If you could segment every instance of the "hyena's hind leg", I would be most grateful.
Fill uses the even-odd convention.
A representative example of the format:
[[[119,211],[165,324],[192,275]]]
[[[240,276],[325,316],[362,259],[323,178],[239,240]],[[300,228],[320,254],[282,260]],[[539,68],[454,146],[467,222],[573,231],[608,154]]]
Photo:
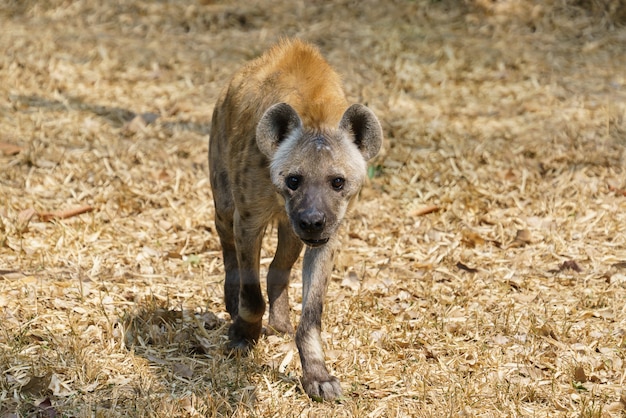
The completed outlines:
[[[282,219],[278,224],[278,243],[275,256],[270,266],[267,278],[267,290],[270,304],[269,321],[267,329],[268,333],[283,333],[294,334],[294,329],[291,323],[289,315],[290,309],[289,305],[288,288],[292,267],[300,255],[303,245],[301,241],[295,234],[292,229],[288,219]]]

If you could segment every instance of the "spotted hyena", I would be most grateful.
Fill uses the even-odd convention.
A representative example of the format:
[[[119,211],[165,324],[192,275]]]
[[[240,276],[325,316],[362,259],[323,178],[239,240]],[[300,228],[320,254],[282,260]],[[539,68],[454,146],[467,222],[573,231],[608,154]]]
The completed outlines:
[[[284,40],[236,73],[217,101],[213,115],[209,153],[210,177],[216,212],[216,227],[222,246],[225,270],[225,304],[233,322],[229,329],[229,348],[245,351],[257,342],[262,329],[262,319],[266,305],[260,286],[259,268],[262,239],[267,226],[272,222],[277,223],[278,245],[267,276],[267,291],[270,305],[268,332],[294,333],[289,316],[288,285],[291,269],[304,247],[302,313],[296,336],[303,371],[302,386],[312,398],[333,399],[341,395],[340,383],[327,371],[320,335],[324,296],[333,263],[333,254],[338,240],[337,231],[351,202],[361,187],[366,173],[366,162],[378,153],[382,140],[382,131],[376,116],[365,106],[358,104],[348,106],[339,77],[313,45],[297,40]]]

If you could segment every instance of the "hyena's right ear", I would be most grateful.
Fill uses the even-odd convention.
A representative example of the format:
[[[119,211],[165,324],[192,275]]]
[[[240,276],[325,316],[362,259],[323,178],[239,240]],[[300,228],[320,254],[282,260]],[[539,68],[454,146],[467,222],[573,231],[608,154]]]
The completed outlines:
[[[271,158],[282,141],[291,136],[299,134],[302,129],[302,122],[299,116],[293,107],[286,103],[279,103],[272,106],[264,113],[259,122],[256,129],[256,141],[259,149],[266,157]]]

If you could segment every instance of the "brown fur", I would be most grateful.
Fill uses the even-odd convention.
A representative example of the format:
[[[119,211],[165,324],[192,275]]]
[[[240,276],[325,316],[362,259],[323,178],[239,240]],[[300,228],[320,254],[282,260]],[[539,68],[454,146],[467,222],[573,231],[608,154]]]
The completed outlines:
[[[309,396],[332,400],[342,394],[340,384],[326,369],[320,335],[324,295],[332,264],[337,231],[352,200],[362,185],[367,160],[378,153],[382,139],[381,127],[373,113],[362,105],[348,105],[338,76],[313,46],[297,40],[283,41],[236,73],[216,104],[212,121],[209,161],[216,214],[216,227],[222,244],[226,274],[225,283],[226,307],[233,320],[229,332],[230,348],[246,350],[259,339],[265,305],[259,282],[260,247],[267,224],[274,221],[278,224],[278,247],[268,273],[267,282],[270,310],[268,331],[294,333],[289,317],[288,284],[291,268],[306,243],[303,267],[303,310],[296,337],[303,369],[303,385]]]

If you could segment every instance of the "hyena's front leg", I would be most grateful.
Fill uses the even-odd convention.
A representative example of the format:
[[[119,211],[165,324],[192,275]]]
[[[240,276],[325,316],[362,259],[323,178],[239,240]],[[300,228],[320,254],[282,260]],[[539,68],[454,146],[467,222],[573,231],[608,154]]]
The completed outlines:
[[[302,241],[296,236],[287,219],[279,221],[278,228],[278,243],[275,256],[270,266],[267,278],[267,288],[270,305],[268,333],[284,333],[293,334],[293,328],[289,317],[290,307],[289,309],[288,287],[292,267],[298,258],[303,246]]]
[[[257,225],[252,226],[246,219],[242,219],[236,210],[234,222],[234,230],[240,281],[239,294],[238,313],[229,329],[229,348],[246,351],[258,341],[262,327],[262,319],[265,309],[265,302],[261,291],[259,277],[260,250],[265,226],[261,227]]]
[[[328,280],[332,271],[334,246],[332,240],[328,244],[315,248],[307,247],[303,262],[303,296],[301,320],[296,333],[296,339],[303,370],[302,384],[308,395],[315,399],[331,400],[341,396],[342,392],[338,379],[330,375],[325,365],[325,357],[321,339],[321,323],[324,299]]]

